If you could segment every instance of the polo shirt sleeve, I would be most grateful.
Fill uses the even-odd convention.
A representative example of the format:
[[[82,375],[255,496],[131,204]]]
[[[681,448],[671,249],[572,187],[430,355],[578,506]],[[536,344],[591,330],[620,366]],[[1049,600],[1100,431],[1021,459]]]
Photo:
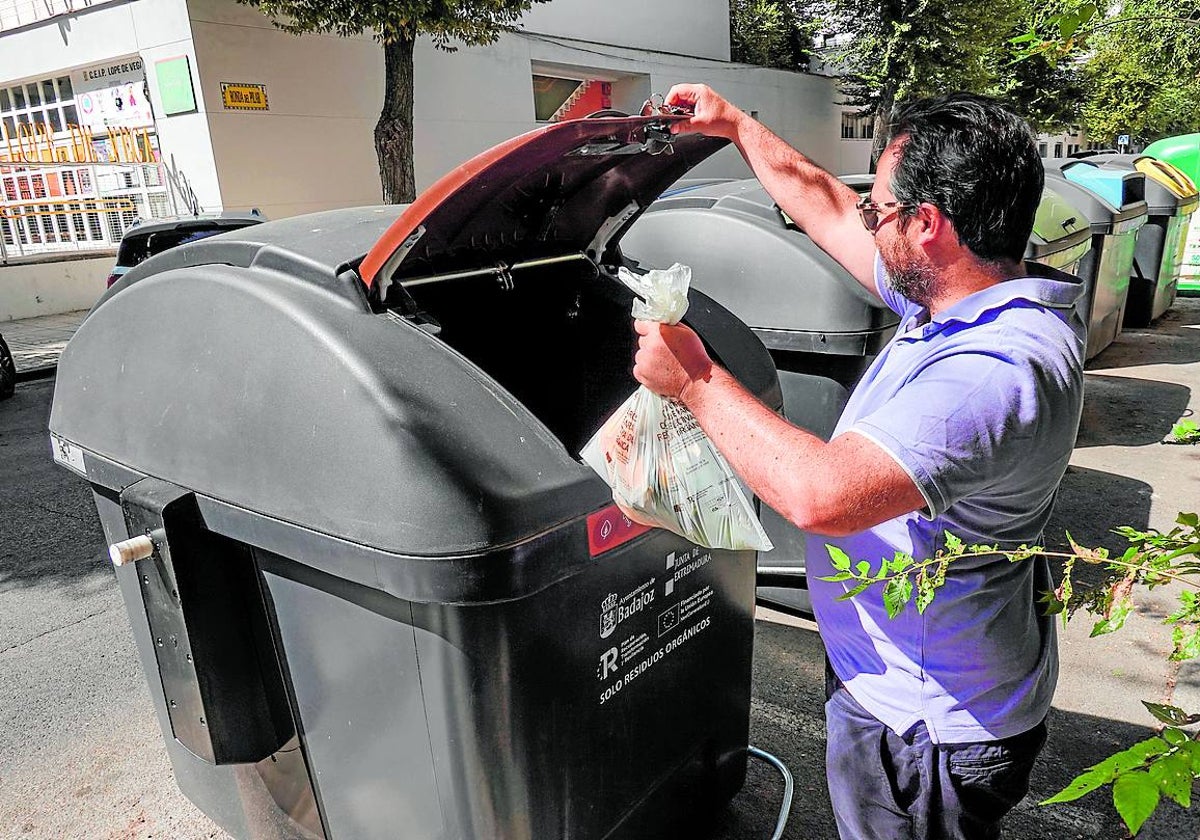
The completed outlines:
[[[1021,468],[1024,459],[1036,456],[1034,437],[1040,410],[1036,378],[999,352],[973,351],[947,354],[929,361],[887,401],[851,425],[846,431],[854,431],[880,446],[905,469],[925,498],[929,518],[937,518],[959,499],[981,492]]]

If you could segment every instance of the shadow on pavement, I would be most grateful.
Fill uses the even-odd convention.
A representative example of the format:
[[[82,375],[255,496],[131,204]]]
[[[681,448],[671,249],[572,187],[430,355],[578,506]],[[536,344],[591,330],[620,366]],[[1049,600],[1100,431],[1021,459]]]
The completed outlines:
[[[790,769],[796,782],[790,818],[784,837],[793,840],[818,840],[837,836],[825,780],[824,677],[824,646],[809,621],[800,626],[757,620],[756,625],[750,743],[777,756]],[[708,840],[769,840],[777,818],[784,785],[776,769],[756,759],[751,759],[744,787],[719,817]]]
[[[1188,364],[1200,361],[1200,298],[1179,298],[1172,309],[1150,327],[1124,330],[1115,342],[1095,357],[1088,365],[1089,369],[1098,370],[1158,364]]]
[[[1163,439],[1169,435],[1174,424],[1187,413],[1192,392],[1186,386],[1160,381],[1087,373],[1085,377],[1085,398],[1076,447],[1162,445]],[[1200,344],[1200,331],[1196,337]]]
[[[824,764],[825,746],[823,703],[823,648],[818,634],[807,626],[791,626],[760,620],[756,624],[751,743],[777,755],[796,777],[792,810],[784,836],[788,840],[837,840],[837,833],[825,782]],[[1004,821],[1002,840],[1060,840],[1078,838],[1118,839],[1128,836],[1111,802],[1111,790],[1098,791],[1074,803],[1039,807],[1037,802],[1060,791],[1077,775],[1108,756],[1154,734],[1148,714],[1146,727],[1053,708],[1049,716],[1050,738],[1033,774],[1030,794]],[[782,780],[774,769],[752,758],[744,788],[720,814],[706,840],[765,840],[771,836],[783,792]],[[1200,835],[1200,810],[1188,811],[1166,802],[1138,835],[1140,840],[1193,840]]]
[[[1120,556],[1129,546],[1128,541],[1111,530],[1115,527],[1126,525],[1143,530],[1149,525],[1153,488],[1147,483],[1121,475],[1070,465],[1061,483],[1053,512],[1045,532],[1045,546],[1050,551],[1069,552],[1068,531],[1077,544],[1091,548],[1106,547],[1112,556]],[[1103,583],[1106,575],[1106,567],[1078,562],[1074,568],[1073,577],[1078,595]],[[1052,560],[1051,567],[1056,583],[1061,579],[1059,561]],[[1091,620],[1080,613],[1077,621],[1086,622]]]
[[[1096,791],[1072,803],[1039,806],[1037,802],[1053,795],[1068,785],[1081,772],[1111,755],[1153,735],[1153,728],[1053,709],[1048,720],[1050,732],[1048,743],[1033,773],[1030,795],[1005,820],[1003,836],[1006,840],[1059,840],[1078,837],[1116,840],[1129,836],[1112,804],[1111,788]],[[1183,809],[1171,802],[1164,802],[1138,834],[1138,840],[1192,840],[1200,835],[1200,811]],[[1147,713],[1148,724],[1153,722]]]
[[[47,427],[50,395],[54,380],[20,383],[13,398],[0,404],[0,590],[39,584],[70,585],[98,575],[112,575],[111,567],[104,549],[104,539],[88,482],[52,464]]]
[[[1110,550],[1124,551],[1128,543],[1110,530],[1115,526],[1126,525],[1141,529],[1149,525],[1153,487],[1145,482],[1127,476],[1071,465],[1061,481],[1053,512],[1045,530],[1048,547],[1067,547],[1066,534],[1068,530],[1077,542],[1088,547],[1104,546]]]

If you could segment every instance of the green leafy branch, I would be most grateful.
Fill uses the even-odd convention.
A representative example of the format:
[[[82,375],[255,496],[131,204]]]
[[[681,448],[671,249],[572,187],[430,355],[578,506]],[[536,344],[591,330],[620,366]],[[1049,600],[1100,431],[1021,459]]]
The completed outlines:
[[[1087,769],[1060,792],[1045,800],[1041,804],[1063,803],[1073,801],[1105,785],[1112,784],[1114,806],[1131,833],[1136,834],[1165,796],[1187,809],[1191,804],[1191,791],[1194,780],[1200,777],[1200,742],[1181,727],[1200,722],[1200,715],[1189,715],[1176,707],[1142,701],[1150,713],[1167,726],[1157,735],[1136,744]]]
[[[1195,421],[1188,419],[1183,419],[1173,425],[1171,434],[1173,438],[1173,442],[1183,444],[1195,444],[1200,443],[1200,426]]]
[[[1089,37],[1106,28],[1134,23],[1188,27],[1200,27],[1199,18],[1158,14],[1150,15],[1105,15],[1107,7],[1094,0],[1085,0],[1067,7],[1061,12],[1040,15],[1031,20],[1026,31],[1010,39],[1009,43],[1015,62],[1041,55],[1052,63],[1086,49]]]
[[[1095,27],[1094,20],[1101,13],[1098,3],[1086,0],[1061,12],[1031,21],[1027,31],[1008,40],[1015,60],[1019,61],[1041,55],[1053,62],[1072,53],[1082,46]]]
[[[953,534],[946,531],[942,545],[930,559],[918,561],[902,551],[881,560],[877,568],[864,559],[855,563],[838,546],[827,546],[835,573],[821,580],[851,584],[840,600],[852,599],[870,587],[882,585],[884,603],[890,618],[894,618],[911,602],[922,614],[945,581],[950,564],[968,557],[997,556],[1016,563],[1037,556],[1062,560],[1062,580],[1056,589],[1042,595],[1047,614],[1063,614],[1064,621],[1080,609],[1100,617],[1091,635],[1096,636],[1120,629],[1131,608],[1131,590],[1138,584],[1151,588],[1173,581],[1187,587],[1179,596],[1188,608],[1173,623],[1182,626],[1200,621],[1200,607],[1195,596],[1200,589],[1200,534],[1200,516],[1194,513],[1180,513],[1175,528],[1165,533],[1152,529],[1143,532],[1126,526],[1113,531],[1131,543],[1120,557],[1112,557],[1107,549],[1082,547],[1067,534],[1071,552],[1048,551],[1042,546],[1021,545],[1011,549],[1002,549],[997,545],[969,545]],[[1107,574],[1101,585],[1080,587],[1074,579],[1075,564],[1079,562],[1105,567]]]
[[[1043,546],[1023,545],[1008,550],[996,545],[971,545],[947,531],[933,558],[917,560],[902,551],[876,565],[864,560],[854,561],[837,546],[826,546],[835,573],[819,579],[847,586],[839,600],[854,598],[872,587],[881,587],[884,607],[893,620],[911,604],[923,615],[957,563],[967,558],[998,557],[1016,563],[1039,556],[1061,560],[1062,575],[1058,586],[1041,597],[1047,615],[1061,614],[1064,622],[1081,610],[1097,618],[1090,635],[1094,637],[1114,632],[1122,628],[1132,610],[1135,586],[1151,589],[1170,583],[1180,584],[1178,609],[1163,621],[1172,627],[1173,649],[1169,660],[1180,661],[1200,657],[1200,514],[1180,513],[1172,530],[1118,528],[1114,531],[1130,544],[1120,556],[1111,556],[1107,549],[1082,547],[1067,533],[1070,552],[1047,551]],[[1145,703],[1150,713],[1167,726],[1162,733],[1121,752],[1086,770],[1064,789],[1041,804],[1071,801],[1111,783],[1114,806],[1131,833],[1136,833],[1164,796],[1189,808],[1192,782],[1200,778],[1200,741],[1182,728],[1200,722],[1200,714],[1190,714],[1173,706]],[[1100,583],[1086,585],[1074,579],[1077,562],[1105,569]]]

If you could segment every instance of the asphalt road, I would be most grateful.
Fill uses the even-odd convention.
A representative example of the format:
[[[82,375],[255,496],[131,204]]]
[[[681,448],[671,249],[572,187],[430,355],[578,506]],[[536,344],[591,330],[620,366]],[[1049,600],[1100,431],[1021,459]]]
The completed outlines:
[[[13,400],[0,403],[0,836],[20,838],[223,838],[227,836],[177,792],[108,560],[89,491],[83,481],[52,465],[46,430],[53,380],[21,383]],[[1153,330],[1128,332],[1090,366],[1084,425],[1049,536],[1052,541],[1068,529],[1082,542],[1118,544],[1107,530],[1118,524],[1168,526],[1178,510],[1200,508],[1200,448],[1163,446],[1160,441],[1177,418],[1196,408],[1200,382],[1200,300],[1185,300]],[[1051,739],[1033,781],[1033,792],[1007,820],[1005,840],[1125,837],[1107,796],[1096,793],[1072,805],[1040,807],[1033,803],[1057,791],[1080,771],[1118,748],[1149,735],[1153,724],[1139,700],[1171,700],[1200,711],[1200,683],[1195,665],[1168,667],[1169,636],[1160,625],[1173,596],[1161,590],[1142,602],[1125,631],[1109,638],[1088,639],[1088,626],[1074,623],[1062,636],[1063,671],[1051,721]],[[822,648],[812,623],[763,612],[757,624],[751,742],[783,759],[796,775],[796,798],[785,836],[794,840],[836,838],[823,772]],[[773,769],[753,761],[746,785],[712,828],[711,840],[769,838],[783,785]],[[1146,825],[1139,837],[1155,840],[1200,838],[1200,810],[1187,812],[1169,803]]]

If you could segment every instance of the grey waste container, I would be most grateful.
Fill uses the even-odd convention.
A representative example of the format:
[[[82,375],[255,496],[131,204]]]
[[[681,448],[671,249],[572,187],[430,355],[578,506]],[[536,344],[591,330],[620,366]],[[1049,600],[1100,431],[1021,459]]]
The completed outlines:
[[[1200,201],[1188,184],[1182,183],[1178,171],[1152,158],[1139,155],[1100,154],[1088,159],[1104,168],[1125,172],[1141,172],[1146,175],[1145,188],[1148,207],[1148,220],[1138,233],[1128,301],[1124,325],[1138,327],[1147,326],[1171,308],[1176,296],[1189,222]]]
[[[862,196],[868,195],[872,189],[875,177],[874,173],[858,173],[838,176],[839,180],[856,191]]]
[[[828,439],[854,384],[894,331],[899,319],[783,215],[756,179],[703,186],[663,197],[653,204],[622,239],[623,250],[630,258],[662,268],[677,260],[692,267],[694,284],[745,321],[768,349],[778,369],[786,417],[794,423]],[[760,516],[775,548],[760,557],[760,600],[806,613],[810,607],[807,592],[793,587],[803,586],[805,535],[765,505]],[[787,588],[771,583],[791,583]]]
[[[1145,201],[1145,178],[1141,174],[1103,170],[1085,160],[1045,160],[1047,185],[1081,213],[1088,223],[1092,236],[1092,248],[1079,262],[1079,275],[1086,289],[1077,307],[1087,327],[1086,359],[1091,359],[1114,341],[1121,329],[1128,296],[1137,232],[1146,222],[1148,206]]]
[[[1089,223],[1082,213],[1063,198],[1052,184],[1044,187],[1035,218],[1033,228],[1024,256],[1026,260],[1036,262],[1078,276],[1081,260],[1090,251],[1092,235]]]
[[[556,124],[504,144],[451,173],[400,215],[395,207],[338,211],[271,222],[169,251],[129,271],[94,308],[62,355],[50,424],[56,460],[90,481],[105,534],[122,561],[117,577],[179,788],[204,812],[237,838],[657,838],[710,818],[743,784],[748,740],[755,573],[755,553],[704,550],[669,532],[632,525],[613,507],[609,488],[578,460],[578,449],[632,390],[631,293],[613,277],[621,231],[654,196],[722,144],[697,136],[682,137],[663,155],[664,125],[653,120],[612,118]],[[686,320],[750,390],[778,408],[781,398],[772,360],[746,326],[698,291]]]

